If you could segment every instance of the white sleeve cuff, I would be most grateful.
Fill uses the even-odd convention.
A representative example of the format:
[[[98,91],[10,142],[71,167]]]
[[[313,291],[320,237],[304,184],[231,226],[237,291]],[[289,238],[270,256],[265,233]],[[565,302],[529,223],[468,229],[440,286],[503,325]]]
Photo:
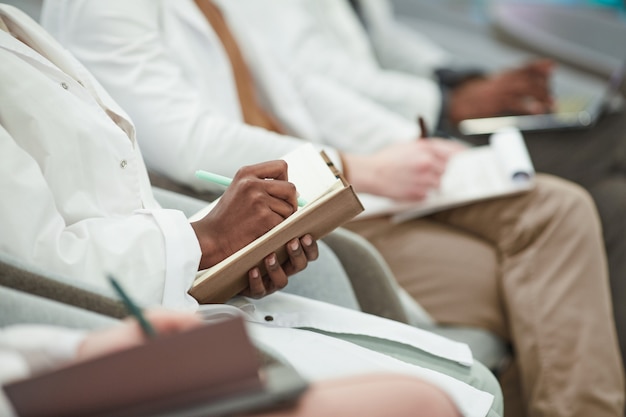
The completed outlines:
[[[165,277],[162,303],[166,308],[179,309],[196,309],[199,303],[187,293],[192,284],[197,272],[201,257],[201,249],[196,236],[189,222],[183,213],[177,210],[162,210],[153,211],[152,214],[160,227],[165,238]]]

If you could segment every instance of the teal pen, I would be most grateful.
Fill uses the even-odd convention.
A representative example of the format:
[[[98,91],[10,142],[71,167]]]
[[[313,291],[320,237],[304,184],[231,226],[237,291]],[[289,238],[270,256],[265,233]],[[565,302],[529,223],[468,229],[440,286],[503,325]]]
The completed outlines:
[[[232,183],[232,179],[221,175],[201,170],[197,170],[195,174],[197,178],[227,187]],[[308,203],[299,196],[297,202],[299,207],[302,207]]]
[[[123,303],[131,315],[135,317],[147,337],[154,338],[157,334],[155,329],[145,317],[142,312],[142,311],[131,299],[122,288],[115,278],[108,274],[108,278],[111,284],[121,299]]]

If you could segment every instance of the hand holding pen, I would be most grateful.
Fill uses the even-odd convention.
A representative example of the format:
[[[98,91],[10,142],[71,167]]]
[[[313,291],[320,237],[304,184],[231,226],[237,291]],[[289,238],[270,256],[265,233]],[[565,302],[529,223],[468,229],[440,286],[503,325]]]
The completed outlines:
[[[297,210],[297,200],[295,186],[287,180],[287,163],[280,160],[242,167],[237,173],[215,207],[202,219],[192,224],[201,246],[203,256],[200,266],[200,270],[214,265],[259,237],[283,221]]]
[[[294,185],[288,181],[287,165],[285,161],[277,160],[241,168],[232,180],[225,179],[224,185],[229,184],[227,189],[214,208],[202,219],[192,224],[203,253],[199,269],[204,269],[216,264],[264,234],[295,212],[298,206],[296,189]],[[261,277],[257,268],[249,272],[249,288],[245,295],[260,297],[287,285],[287,277],[304,269],[309,262],[317,258],[318,254],[317,242],[309,235],[287,242],[288,261],[282,265],[277,262],[275,254],[268,254],[264,262],[269,276]]]
[[[118,324],[88,333],[78,347],[76,354],[76,360],[86,360],[143,344],[156,335],[168,335],[183,332],[200,326],[204,324],[199,316],[191,312],[173,311],[162,309],[154,309],[144,312],[135,304],[115,278],[109,277],[111,283],[130,313],[132,311],[130,318],[124,320]]]
[[[225,176],[202,170],[197,170],[195,174],[197,178],[225,187],[231,186],[233,180]],[[298,196],[297,199],[298,207],[302,207],[307,204],[306,200]]]
[[[431,138],[424,118],[418,116],[417,121],[420,133],[417,140],[399,141],[384,148],[371,155],[360,156],[356,159],[350,155],[351,169],[365,173],[366,179],[362,184],[360,191],[402,201],[418,201],[424,199],[430,191],[439,187],[447,162],[452,155],[466,148],[458,142],[439,138]]]
[[[148,338],[156,337],[157,334],[156,331],[152,325],[145,317],[142,311],[133,301],[126,293],[118,282],[113,276],[109,275],[108,279],[113,288],[120,298],[122,302],[130,314],[136,319],[144,333]]]

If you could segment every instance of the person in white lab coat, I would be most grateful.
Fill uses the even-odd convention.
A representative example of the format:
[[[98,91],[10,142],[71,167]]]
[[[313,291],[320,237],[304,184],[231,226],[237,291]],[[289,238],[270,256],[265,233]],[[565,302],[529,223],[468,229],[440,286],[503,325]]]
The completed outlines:
[[[243,0],[229,6],[246,18],[245,25],[256,30],[257,38],[264,38],[295,79],[305,78],[309,75],[328,78],[412,121],[426,106],[430,121],[439,120],[430,126],[457,135],[456,124],[465,118],[494,116],[500,114],[544,113],[550,109],[551,100],[548,91],[553,64],[547,60],[540,60],[522,68],[490,74],[479,68],[465,68],[430,38],[406,26],[395,17],[391,0]],[[626,207],[626,108],[607,115],[593,128],[579,131],[525,132],[524,138],[536,170],[574,181],[589,191],[600,214],[605,248],[607,253],[613,312],[622,358],[626,358],[626,304],[623,299],[626,291],[626,222],[622,214]],[[485,137],[468,137],[464,139],[476,144],[485,144]],[[424,88],[424,83],[439,85],[440,89]],[[470,45],[469,40],[459,39],[463,43]]]
[[[626,250],[626,221],[622,214],[626,209],[626,107],[611,114],[607,114],[591,129],[544,132],[525,132],[524,137],[536,170],[552,174],[580,184],[590,192],[598,209],[603,227],[605,247],[607,252],[613,307],[622,357],[626,357],[626,304],[623,299],[626,292],[626,259],[623,255]],[[390,0],[349,0],[359,16],[367,35],[357,29],[353,33],[355,39],[368,40],[375,57],[376,65],[384,71],[395,71],[412,76],[431,78],[436,74],[447,75],[450,86],[445,84],[445,79],[438,80],[449,96],[463,86],[464,75],[472,75],[465,65],[455,62],[455,58],[424,34],[418,32],[418,27],[405,25],[395,14]],[[489,84],[507,82],[498,73],[490,75],[483,71],[474,69],[474,74],[482,77],[468,79],[466,91],[478,88],[489,88]],[[345,51],[352,50],[355,41],[349,42],[337,40],[335,45]],[[472,143],[480,145],[486,140],[483,136],[464,138]],[[332,25],[332,20],[320,13],[321,20]],[[318,62],[323,60],[318,50],[313,52]],[[323,11],[322,2],[315,1],[319,13]],[[520,83],[522,98],[528,94]],[[343,75],[350,77],[353,66]],[[291,37],[281,31],[281,39]],[[370,60],[372,54],[362,54]],[[404,89],[405,93],[411,95],[410,90]],[[342,0],[334,3],[346,3]]]
[[[3,159],[2,189],[9,198],[2,211],[4,230],[0,247],[5,251],[32,263],[46,265],[51,273],[76,277],[84,276],[103,292],[107,290],[106,273],[124,277],[129,290],[145,303],[160,303],[174,307],[197,304],[186,293],[196,272],[218,262],[264,233],[292,213],[296,207],[291,185],[286,180],[286,164],[280,161],[243,168],[223,204],[201,220],[191,224],[180,211],[161,209],[153,198],[142,158],[134,136],[134,127],[125,114],[76,61],[54,49],[45,52],[48,60],[2,30],[3,69],[1,142]],[[272,274],[276,284],[306,266],[307,261],[317,258],[317,243],[305,235],[294,250],[288,244],[289,262],[281,266],[275,263],[275,255],[269,256],[267,262],[273,261]],[[261,296],[268,290],[253,269],[248,295]],[[39,44],[53,41],[48,35],[35,31],[18,36],[33,36]],[[238,204],[239,199],[246,201],[259,200],[266,209],[257,212],[248,205]],[[36,64],[20,72],[24,61]],[[29,80],[35,71],[40,83]],[[83,169],[79,176],[71,170],[77,167]],[[278,181],[266,182],[264,178],[274,178]],[[242,229],[233,229],[233,225],[243,225]],[[48,59],[58,62],[55,67]],[[40,95],[46,99],[33,100]]]
[[[284,180],[285,162],[273,161],[243,168],[222,198],[223,203],[200,221],[191,225],[180,211],[161,209],[153,200],[145,167],[134,136],[134,124],[79,62],[32,20],[12,6],[0,5],[0,154],[2,158],[0,186],[6,198],[0,209],[0,250],[28,263],[62,275],[78,286],[88,281],[104,290],[103,272],[117,276],[132,296],[143,304],[162,304],[178,307],[198,307],[186,294],[197,270],[218,261],[249,239],[271,227],[295,207],[296,196],[292,186]],[[259,300],[236,296],[229,305],[205,306],[200,310],[207,317],[214,311],[245,315],[253,340],[278,352],[311,382],[375,372],[391,372],[415,376],[434,384],[448,394],[464,416],[502,416],[501,392],[493,374],[474,360],[468,346],[400,323],[302,297],[277,292]],[[306,236],[297,241],[299,249],[290,252],[290,261],[283,265],[272,264],[272,255],[265,259],[273,280],[264,284],[252,271],[248,295],[259,297],[285,284],[286,276],[305,267],[316,255],[316,242]],[[251,199],[261,199],[259,204],[236,204]],[[245,206],[261,208],[256,214]]]
[[[311,417],[323,415],[358,415],[366,417],[382,417],[392,415],[398,417],[413,417],[417,415],[432,417],[459,417],[458,411],[448,397],[439,389],[416,378],[398,374],[385,373],[333,379],[312,384],[293,406],[253,414],[260,417]],[[94,359],[115,352],[145,343],[145,336],[135,320],[125,320],[120,323],[98,330],[89,331],[72,329],[60,326],[29,324],[18,324],[0,328],[0,387],[8,383],[44,373],[75,362]],[[202,325],[203,321],[195,314],[161,310],[147,312],[146,317],[160,335],[170,335],[183,332]],[[4,391],[0,389],[0,416],[13,417],[17,416],[10,401],[5,396]]]
[[[239,4],[240,9],[259,16],[257,8],[266,10],[258,19],[248,19],[250,23],[276,47],[276,52],[294,74],[320,74],[348,86],[353,90],[410,120],[421,114],[436,115],[429,119],[432,130],[453,127],[462,119],[493,116],[501,114],[536,114],[548,112],[554,103],[548,86],[554,63],[547,59],[540,59],[516,68],[492,74],[477,68],[463,67],[449,54],[429,39],[398,24],[394,16],[390,0],[319,1],[297,0],[267,0],[255,2],[245,0]]]
[[[193,170],[208,166],[228,176],[237,165],[268,157],[297,144],[299,140],[267,130],[293,134],[316,143],[333,145],[332,156],[358,191],[377,183],[380,193],[406,193],[398,176],[402,163],[412,164],[441,143],[436,140],[416,141],[419,131],[415,123],[363,99],[342,86],[319,77],[290,78],[253,33],[246,33],[247,22],[239,18],[244,2],[219,2],[254,79],[257,98],[266,114],[265,130],[243,125],[247,103],[241,102],[236,62],[241,59],[232,49],[233,40],[222,30],[225,23],[201,10],[211,3],[187,1],[124,1],[48,0],[42,12],[42,23],[97,76],[111,94],[132,114],[137,123],[149,167],[192,185]],[[539,176],[535,190],[521,196],[481,203],[440,213],[427,219],[392,225],[387,218],[356,222],[351,226],[376,243],[401,283],[441,323],[459,323],[486,328],[512,342],[516,360],[510,371],[520,370],[520,375],[510,379],[522,385],[529,410],[562,416],[574,408],[576,414],[617,415],[622,411],[623,379],[612,316],[598,219],[589,196],[577,187],[555,178]],[[579,360],[579,354],[570,351],[575,344],[585,356],[605,359],[612,376]],[[600,388],[591,375],[601,371],[604,388]],[[359,166],[374,175],[358,178]],[[282,19],[289,24],[298,24],[288,13]],[[597,324],[588,328],[586,320]]]
[[[303,394],[293,406],[252,413],[259,417],[311,417],[323,415],[357,415],[365,417],[413,417],[419,415],[431,417],[459,417],[458,411],[445,393],[430,384],[406,375],[388,373],[355,376],[314,383]],[[14,324],[0,329],[0,386],[8,383],[44,373],[66,365],[100,357],[145,343],[145,336],[135,320],[125,320],[98,330],[79,330],[57,325],[29,324]],[[146,317],[160,335],[170,335],[183,332],[204,324],[196,314],[162,310],[147,311]],[[16,417],[11,403],[0,388],[0,415],[4,417]],[[81,314],[78,309],[71,314]]]

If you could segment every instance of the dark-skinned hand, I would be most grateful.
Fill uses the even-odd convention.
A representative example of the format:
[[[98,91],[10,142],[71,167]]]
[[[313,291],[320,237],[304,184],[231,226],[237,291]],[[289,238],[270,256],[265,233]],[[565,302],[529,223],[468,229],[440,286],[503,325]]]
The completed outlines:
[[[289,258],[282,265],[278,264],[276,254],[271,254],[265,258],[264,263],[267,271],[267,275],[262,277],[258,268],[253,269],[248,273],[249,281],[249,287],[240,294],[242,295],[254,298],[261,298],[285,287],[288,282],[288,277],[306,268],[308,262],[316,260],[319,254],[316,241],[308,234],[299,239],[294,239],[287,244],[286,248]]]
[[[465,119],[499,116],[504,115],[541,114],[553,111],[553,99],[550,89],[550,79],[554,66],[553,61],[546,59],[539,59],[531,62],[521,67],[505,71],[483,78],[473,78],[463,83],[452,91],[448,111],[450,121],[455,125]]]
[[[214,208],[202,219],[191,224],[199,241],[202,253],[199,269],[205,269],[218,263],[264,234],[283,221],[297,210],[297,193],[294,185],[288,181],[287,164],[282,159],[244,167],[238,171],[229,187]],[[286,247],[289,259],[281,265],[276,261],[276,254],[270,254],[264,259],[268,274],[262,278],[257,268],[249,271],[249,287],[243,291],[242,295],[258,298],[282,288],[287,284],[287,277],[304,269],[310,261],[317,259],[318,255],[317,243],[309,234],[288,243]]]

